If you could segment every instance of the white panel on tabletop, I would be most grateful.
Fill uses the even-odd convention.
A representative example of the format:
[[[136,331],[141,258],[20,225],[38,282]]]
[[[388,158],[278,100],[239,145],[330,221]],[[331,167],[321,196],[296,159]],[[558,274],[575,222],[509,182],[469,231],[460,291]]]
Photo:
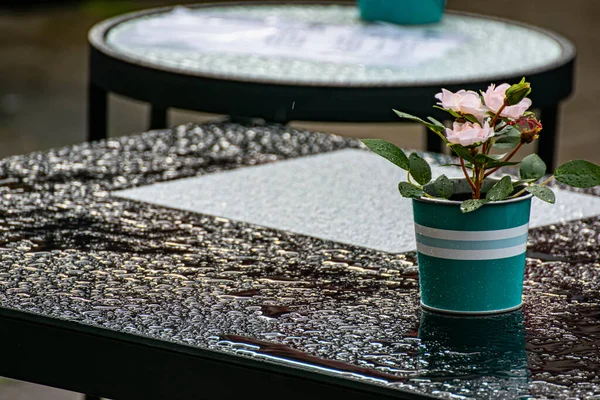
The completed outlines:
[[[371,152],[353,149],[339,151],[183,179],[114,192],[115,196],[172,208],[217,216],[344,243],[395,253],[415,250],[411,200],[400,197],[396,185],[407,173]],[[556,189],[557,204],[553,205],[534,199],[531,222],[531,228],[600,214],[600,198]],[[434,176],[444,173],[450,177],[461,177],[458,168],[434,167]]]

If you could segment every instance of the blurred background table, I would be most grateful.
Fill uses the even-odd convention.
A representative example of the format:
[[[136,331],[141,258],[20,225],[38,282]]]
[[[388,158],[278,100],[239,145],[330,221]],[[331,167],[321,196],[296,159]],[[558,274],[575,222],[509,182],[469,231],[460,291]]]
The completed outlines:
[[[107,20],[95,26],[89,33],[90,61],[88,120],[89,138],[93,140],[106,137],[107,93],[112,92],[150,103],[152,107],[150,128],[161,128],[167,126],[167,110],[171,107],[284,123],[291,121],[374,122],[393,122],[398,120],[391,110],[395,108],[421,116],[432,115],[443,118],[432,106],[434,94],[444,87],[450,90],[467,89],[482,90],[491,82],[513,82],[526,75],[535,89],[531,97],[540,111],[546,132],[539,153],[549,166],[553,165],[560,102],[568,97],[573,89],[574,46],[560,35],[528,25],[472,14],[448,12],[440,25],[408,29],[404,34],[419,35],[435,40],[449,35],[458,40],[458,45],[415,63],[405,59],[388,65],[373,63],[372,57],[363,51],[363,61],[343,62],[321,61],[299,51],[297,58],[223,51],[207,51],[170,45],[134,44],[130,38],[149,24],[173,18],[172,7],[129,14]],[[368,26],[359,20],[356,7],[348,4],[272,4],[246,2],[237,4],[191,6],[194,14],[263,21],[275,17],[284,22],[324,27],[345,27]],[[441,144],[435,135],[428,138],[428,150],[441,152]],[[414,55],[417,48],[406,52]]]

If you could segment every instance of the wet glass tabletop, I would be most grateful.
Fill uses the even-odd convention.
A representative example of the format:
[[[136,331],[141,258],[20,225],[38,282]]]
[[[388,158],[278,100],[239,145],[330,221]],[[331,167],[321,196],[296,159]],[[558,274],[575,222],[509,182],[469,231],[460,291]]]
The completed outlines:
[[[523,309],[513,313],[483,318],[453,318],[422,312],[419,307],[418,270],[414,252],[393,253],[208,214],[161,206],[116,196],[115,192],[162,182],[235,171],[351,149],[364,150],[357,140],[278,126],[248,126],[226,123],[187,126],[7,158],[0,161],[0,307],[119,332],[135,337],[144,337],[308,370],[346,380],[358,380],[389,388],[406,389],[445,398],[460,396],[483,398],[589,398],[600,395],[600,219],[596,216],[534,228],[530,232]],[[431,162],[446,161],[427,155]]]
[[[131,60],[159,68],[166,68],[186,73],[240,80],[261,81],[301,84],[368,85],[411,85],[443,82],[448,83],[476,80],[490,81],[507,76],[525,75],[563,63],[565,57],[573,57],[573,47],[562,38],[534,28],[480,16],[447,12],[440,24],[413,27],[361,22],[356,6],[326,5],[239,5],[173,9],[125,20],[112,27],[106,35],[105,41],[111,49]],[[485,57],[481,56],[481,48],[486,48]]]

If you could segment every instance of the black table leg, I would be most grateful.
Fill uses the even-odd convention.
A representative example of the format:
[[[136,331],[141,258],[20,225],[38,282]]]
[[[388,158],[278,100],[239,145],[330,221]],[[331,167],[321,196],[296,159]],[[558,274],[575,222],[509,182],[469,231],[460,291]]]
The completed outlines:
[[[104,139],[107,137],[108,100],[106,91],[91,82],[88,85],[88,141],[94,141]]]
[[[167,113],[168,111],[166,107],[162,107],[154,105],[151,105],[150,125],[150,129],[165,129],[167,126]]]
[[[558,105],[544,108],[540,110],[543,129],[540,134],[540,138],[538,142],[538,154],[540,157],[546,164],[548,173],[549,172],[553,171],[555,167],[556,151],[558,140],[558,134],[557,130],[558,124],[558,116],[559,112]]]
[[[426,147],[427,151],[437,153],[442,153],[442,141],[439,136],[435,133],[428,129],[426,129],[427,131],[426,142]]]

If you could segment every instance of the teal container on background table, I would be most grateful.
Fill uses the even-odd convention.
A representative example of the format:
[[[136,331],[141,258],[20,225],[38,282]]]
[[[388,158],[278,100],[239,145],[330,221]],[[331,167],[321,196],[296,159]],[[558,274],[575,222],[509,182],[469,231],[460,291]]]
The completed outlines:
[[[518,309],[522,304],[522,294],[531,203],[531,194],[514,199],[489,203],[474,212],[464,213],[460,211],[460,201],[421,198],[413,200],[413,207],[418,258],[422,306],[426,309],[441,312],[461,314],[494,314]]]
[[[361,18],[367,21],[381,21],[407,25],[426,24],[439,22],[443,16],[446,0],[358,0]]]

